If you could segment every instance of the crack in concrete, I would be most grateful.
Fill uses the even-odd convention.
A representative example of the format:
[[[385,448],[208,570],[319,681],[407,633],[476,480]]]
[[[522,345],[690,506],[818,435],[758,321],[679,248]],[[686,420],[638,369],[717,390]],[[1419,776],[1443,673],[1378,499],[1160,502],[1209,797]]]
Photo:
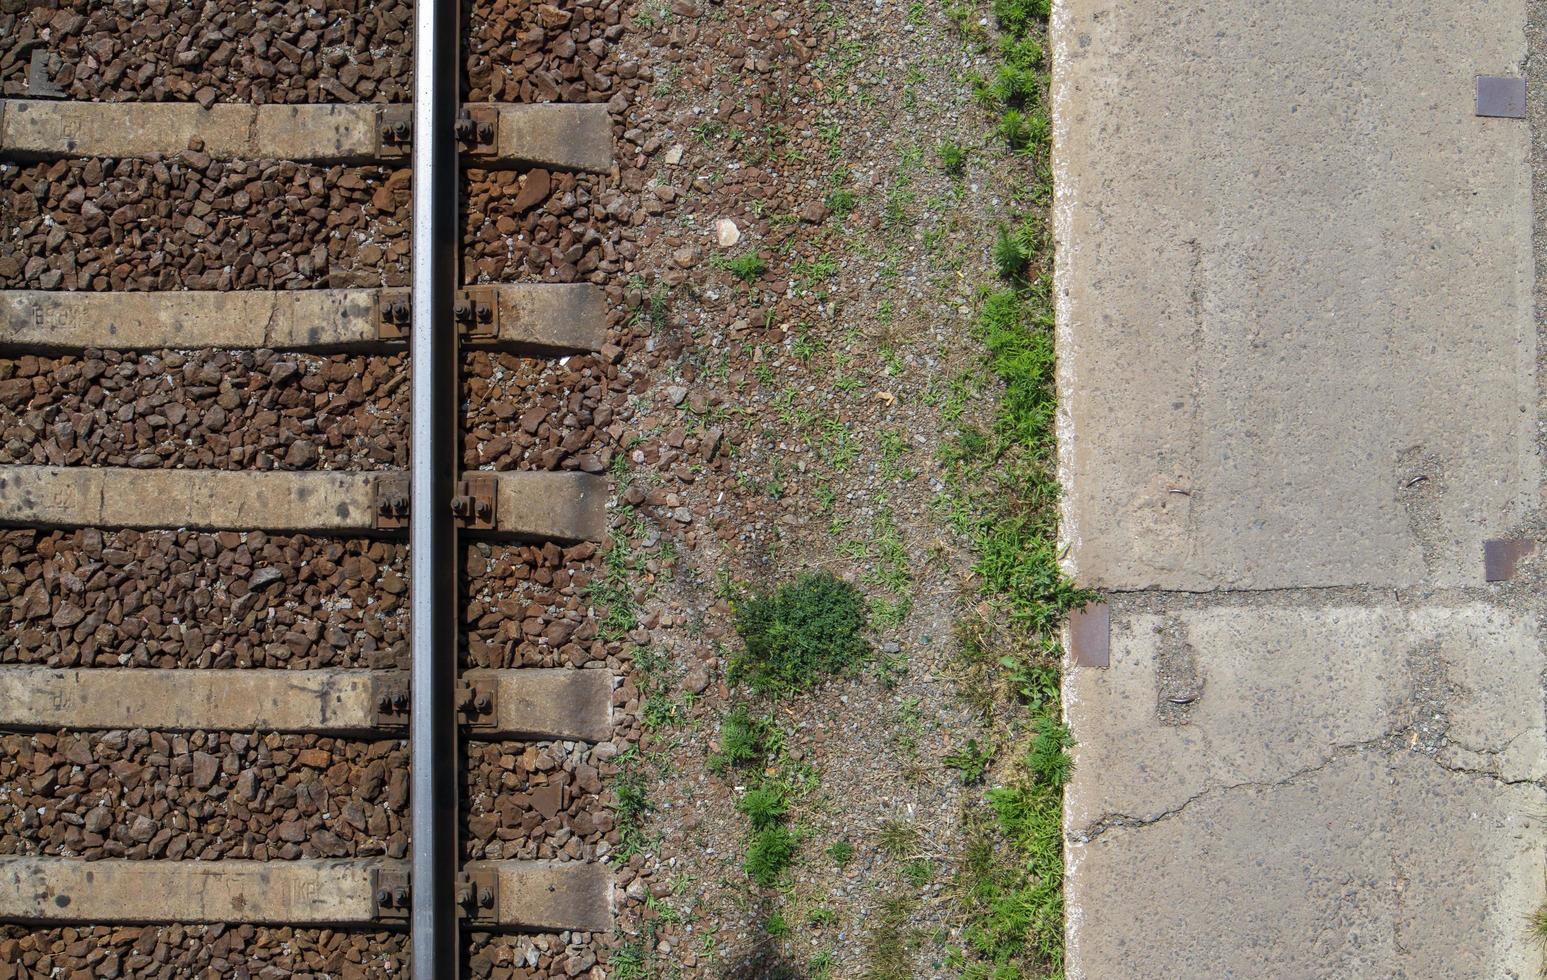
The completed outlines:
[[[1458,741],[1446,740],[1449,744],[1478,755],[1488,756],[1495,762],[1493,771],[1462,766],[1445,761],[1432,752],[1398,744],[1414,730],[1403,728],[1372,739],[1333,746],[1330,754],[1317,764],[1296,770],[1276,779],[1252,780],[1205,787],[1178,804],[1156,814],[1144,816],[1118,813],[1107,813],[1088,824],[1083,830],[1072,831],[1068,835],[1070,842],[1080,844],[1090,843],[1114,828],[1141,828],[1160,823],[1178,815],[1203,798],[1244,789],[1264,789],[1285,786],[1305,777],[1318,773],[1337,762],[1366,751],[1377,749],[1395,755],[1402,752],[1421,757],[1450,772],[1488,779],[1506,786],[1535,785],[1542,787],[1547,777],[1508,779],[1502,777],[1497,770],[1497,758],[1515,741],[1530,732],[1519,732],[1497,749],[1476,749]]]

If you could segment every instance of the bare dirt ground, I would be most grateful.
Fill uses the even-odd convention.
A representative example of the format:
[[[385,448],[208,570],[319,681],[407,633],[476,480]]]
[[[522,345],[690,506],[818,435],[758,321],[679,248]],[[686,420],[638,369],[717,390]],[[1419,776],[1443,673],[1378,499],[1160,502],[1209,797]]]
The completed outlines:
[[[938,5],[779,2],[745,8],[681,1],[634,5],[623,55],[654,77],[649,99],[630,112],[624,152],[640,166],[647,201],[629,299],[643,350],[625,361],[634,383],[612,411],[618,500],[606,581],[619,592],[608,625],[633,665],[627,706],[638,713],[639,747],[622,757],[623,814],[642,814],[625,840],[621,886],[631,905],[610,970],[613,976],[957,976],[964,918],[953,885],[966,842],[963,824],[983,803],[946,759],[986,736],[982,717],[963,696],[957,621],[981,602],[971,552],[946,515],[956,505],[939,453],[961,424],[987,424],[998,396],[973,329],[980,287],[991,284],[994,233],[1030,180],[1030,167],[996,140],[966,78],[994,67],[961,33],[990,25],[986,10],[953,24]],[[729,682],[728,659],[739,646],[731,614],[736,597],[812,570],[826,570],[862,588],[871,606],[874,658],[857,674],[773,703]],[[791,787],[795,861],[774,887],[759,887],[744,868],[751,826],[736,808],[748,788],[744,773],[711,771],[727,712],[739,704],[771,719],[783,741],[766,770]],[[959,175],[943,167],[939,147],[954,141],[968,152]]]

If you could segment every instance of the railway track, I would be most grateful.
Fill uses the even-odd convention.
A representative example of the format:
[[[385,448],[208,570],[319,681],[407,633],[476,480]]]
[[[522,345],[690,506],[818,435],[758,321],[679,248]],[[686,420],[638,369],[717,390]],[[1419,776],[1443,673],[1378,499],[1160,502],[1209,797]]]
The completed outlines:
[[[276,826],[277,839],[226,848],[249,856],[200,859],[170,841],[189,821],[164,812],[155,832],[117,834],[109,800],[66,830],[57,852],[0,854],[0,921],[35,927],[214,923],[406,933],[413,977],[460,977],[472,931],[607,933],[612,927],[612,881],[603,863],[550,858],[467,860],[462,765],[469,741],[596,743],[610,737],[614,682],[610,671],[564,666],[463,669],[465,548],[472,542],[517,541],[556,547],[599,541],[606,533],[606,478],[578,471],[478,471],[464,468],[459,369],[475,349],[542,358],[599,351],[606,340],[608,300],[592,283],[471,282],[462,262],[461,168],[542,168],[546,172],[606,172],[612,165],[612,121],[602,104],[459,102],[462,42],[455,5],[419,0],[414,25],[412,104],[97,103],[69,101],[36,70],[27,81],[38,97],[0,99],[0,158],[10,163],[135,158],[170,160],[190,151],[209,161],[273,160],[411,172],[411,277],[407,287],[130,291],[45,288],[0,291],[0,355],[9,358],[100,356],[104,351],[156,353],[210,348],[319,355],[408,356],[410,464],[402,469],[202,469],[85,465],[0,464],[0,526],[35,532],[87,529],[82,563],[43,573],[41,589],[16,581],[12,607],[22,622],[51,622],[60,636],[25,639],[0,669],[0,729],[91,758],[93,732],[124,733],[110,747],[142,739],[154,748],[169,737],[211,748],[275,737],[408,744],[407,833],[366,856],[299,857],[290,823]],[[72,615],[57,579],[114,580],[143,556],[127,547],[135,531],[201,535],[189,550],[208,559],[272,535],[291,541],[375,541],[399,565],[407,543],[406,599],[383,603],[408,614],[396,645],[383,629],[327,633],[336,654],[315,655],[306,623],[294,629],[297,665],[241,666],[225,647],[169,665],[104,666],[96,653],[136,610]],[[280,742],[290,768],[320,772],[295,781],[276,764],[267,790],[215,752],[191,751],[181,783],[220,802],[232,777],[239,797],[319,798],[335,764],[320,740],[291,752]],[[300,585],[319,566],[377,564],[358,549],[297,549]],[[234,610],[273,582],[249,563],[228,568]],[[168,567],[167,594],[213,584]],[[36,806],[16,806],[23,827],[43,819]],[[63,651],[64,666],[35,662],[38,650]],[[57,535],[40,564],[56,569]],[[18,775],[12,798],[30,795]]]

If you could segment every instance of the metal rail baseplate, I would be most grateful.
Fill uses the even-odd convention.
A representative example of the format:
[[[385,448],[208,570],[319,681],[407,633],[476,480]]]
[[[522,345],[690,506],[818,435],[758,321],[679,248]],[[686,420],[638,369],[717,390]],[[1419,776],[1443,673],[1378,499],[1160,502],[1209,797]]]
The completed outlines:
[[[456,493],[451,502],[451,510],[459,528],[471,530],[491,530],[496,528],[498,488],[498,477],[491,473],[469,473],[457,484]]]
[[[379,530],[392,530],[401,529],[408,526],[409,520],[411,496],[409,479],[405,477],[400,479],[384,478],[378,482],[376,490],[376,500],[374,512],[374,527]]]
[[[498,900],[499,878],[495,872],[486,870],[461,873],[458,880],[457,901],[462,917],[474,924],[492,925],[498,923]]]
[[[372,701],[374,708],[374,725],[385,728],[402,727],[407,723],[410,704],[410,690],[407,676],[402,672],[383,673],[372,676]]]
[[[499,111],[491,106],[463,107],[457,118],[454,131],[456,139],[464,152],[471,156],[491,156],[497,153],[499,132]]]
[[[382,291],[377,298],[377,339],[384,341],[406,340],[410,331],[412,316],[411,298],[408,290],[391,289]]]
[[[458,718],[462,725],[475,730],[482,729],[486,730],[495,728],[497,723],[497,684],[491,677],[460,681],[458,689]]]
[[[412,151],[412,129],[413,105],[384,105],[378,111],[379,155],[384,159],[398,159],[410,156]]]
[[[458,292],[453,309],[453,315],[458,327],[459,339],[465,343],[492,342],[499,338],[499,298],[497,288],[492,286],[473,286]]]
[[[378,869],[372,872],[372,889],[375,917],[384,920],[407,920],[411,906],[411,891],[408,872],[388,869]]]

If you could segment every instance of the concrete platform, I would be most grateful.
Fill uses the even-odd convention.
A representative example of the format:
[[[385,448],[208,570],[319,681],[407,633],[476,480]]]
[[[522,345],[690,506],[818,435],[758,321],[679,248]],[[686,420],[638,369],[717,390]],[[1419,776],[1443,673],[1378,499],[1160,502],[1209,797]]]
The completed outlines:
[[[1542,899],[1543,809],[1539,790],[1447,770],[1413,753],[1356,748],[1294,778],[1205,794],[1176,813],[1143,827],[1114,827],[1069,852],[1067,899],[1070,917],[1069,978],[1209,978],[1217,980],[1297,980],[1301,978],[1513,978],[1536,978],[1541,952],[1524,937],[1525,918]]]
[[[1079,581],[1098,588],[1188,590],[1481,584],[1480,545],[1537,505],[1536,400],[1528,129],[1521,120],[1474,117],[1475,75],[1519,75],[1525,54],[1525,0],[1443,5],[1404,0],[1375,7],[1348,0],[1307,7],[1285,0],[1198,0],[1157,6],[1108,0],[1060,0],[1055,13],[1056,201],[1065,530]]]
[[[1442,766],[1491,773],[1508,783],[1547,779],[1547,721],[1541,684],[1547,661],[1538,639],[1538,617],[1479,602],[1447,606],[1319,604],[1307,597],[1292,605],[1242,601],[1230,605],[1161,603],[1161,610],[1114,605],[1110,668],[1070,670],[1065,681],[1065,711],[1080,740],[1074,751],[1078,773],[1067,798],[1066,817],[1075,841],[1112,822],[1152,820],[1217,787],[1273,782],[1319,767],[1348,747],[1383,745],[1419,752]]]
[[[1538,434],[1546,430],[1535,297],[1542,228],[1531,202],[1547,153],[1528,121],[1476,114],[1477,77],[1524,74],[1529,9],[1536,37],[1547,38],[1547,5],[1508,0],[1461,4],[1185,0],[1175,5],[1056,0],[1053,16],[1060,466],[1069,570],[1079,584],[1104,591],[1111,629],[1065,662],[1064,707],[1077,746],[1065,814],[1067,980],[1536,978],[1544,963],[1527,921],[1547,898],[1547,573]],[[1505,538],[1538,543],[1511,575],[1485,582],[1484,541]],[[1527,107],[1547,124],[1546,47],[1536,42]]]

